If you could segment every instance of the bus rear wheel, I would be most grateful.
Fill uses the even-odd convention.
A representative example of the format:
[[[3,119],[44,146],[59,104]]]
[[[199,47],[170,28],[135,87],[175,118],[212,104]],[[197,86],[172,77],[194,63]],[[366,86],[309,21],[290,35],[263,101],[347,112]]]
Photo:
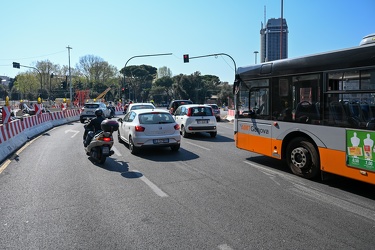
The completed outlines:
[[[320,171],[320,161],[318,153],[316,149],[312,143],[302,137],[297,137],[288,144],[286,153],[287,153],[286,159],[289,167],[294,174],[302,177],[308,179],[313,179],[317,177]]]

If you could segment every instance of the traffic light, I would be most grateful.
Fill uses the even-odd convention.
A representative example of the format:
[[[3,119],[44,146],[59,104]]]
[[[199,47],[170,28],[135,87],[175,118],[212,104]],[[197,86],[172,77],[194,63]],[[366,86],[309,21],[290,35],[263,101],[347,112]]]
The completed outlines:
[[[183,57],[184,64],[185,63],[189,63],[189,55],[188,54],[184,54]]]
[[[124,91],[125,93],[125,88],[124,87],[121,89],[123,93]]]
[[[14,62],[13,63],[13,68],[17,68],[20,69],[20,63]]]
[[[66,89],[67,87],[67,82],[66,81],[62,81],[60,86],[61,86],[62,89]]]

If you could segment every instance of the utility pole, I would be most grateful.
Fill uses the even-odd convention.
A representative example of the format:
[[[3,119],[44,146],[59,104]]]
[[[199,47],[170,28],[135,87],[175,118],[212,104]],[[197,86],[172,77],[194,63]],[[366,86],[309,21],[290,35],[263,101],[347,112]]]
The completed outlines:
[[[68,44],[68,47],[66,47],[68,50],[69,67],[69,80],[70,96],[70,106],[72,106],[72,87],[71,74],[70,59],[70,50],[72,49]]]

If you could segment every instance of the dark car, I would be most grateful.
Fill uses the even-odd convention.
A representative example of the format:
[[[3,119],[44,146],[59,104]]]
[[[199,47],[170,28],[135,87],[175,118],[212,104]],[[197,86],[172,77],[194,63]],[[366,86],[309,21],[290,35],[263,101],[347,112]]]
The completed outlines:
[[[208,105],[212,107],[212,109],[217,121],[219,122],[221,120],[220,109],[217,104],[206,104],[204,105]]]
[[[190,100],[175,100],[171,101],[168,107],[168,111],[169,110],[171,114],[175,114],[174,113],[177,109],[178,107],[182,105],[192,104],[194,103]]]

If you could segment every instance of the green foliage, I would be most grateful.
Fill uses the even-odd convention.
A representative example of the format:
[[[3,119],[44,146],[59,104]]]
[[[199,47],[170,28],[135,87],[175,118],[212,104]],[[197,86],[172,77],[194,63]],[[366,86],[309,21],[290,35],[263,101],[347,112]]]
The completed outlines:
[[[158,69],[149,65],[131,65],[123,68],[119,71],[103,59],[93,55],[87,55],[80,58],[76,67],[70,69],[72,79],[73,95],[78,90],[91,90],[90,97],[94,98],[111,86],[111,90],[106,95],[105,99],[110,100],[121,99],[130,97],[131,101],[148,101],[152,99],[157,103],[167,103],[173,99],[190,99],[197,103],[204,103],[208,98],[217,97],[218,105],[228,101],[228,97],[233,98],[231,87],[228,83],[223,83],[216,75],[202,75],[198,71],[188,75],[181,74],[173,76],[171,70],[165,66]],[[41,81],[42,83],[42,98],[65,97],[69,97],[69,89],[64,92],[60,87],[61,81],[66,80],[66,76],[69,75],[69,67],[65,65],[56,65],[47,60],[35,62],[35,67],[39,70],[31,70],[18,74],[13,83],[9,85],[9,93],[12,93],[12,98],[16,98],[35,100],[40,93]],[[54,75],[53,79],[50,77],[52,72]],[[120,91],[124,86],[125,92]]]

